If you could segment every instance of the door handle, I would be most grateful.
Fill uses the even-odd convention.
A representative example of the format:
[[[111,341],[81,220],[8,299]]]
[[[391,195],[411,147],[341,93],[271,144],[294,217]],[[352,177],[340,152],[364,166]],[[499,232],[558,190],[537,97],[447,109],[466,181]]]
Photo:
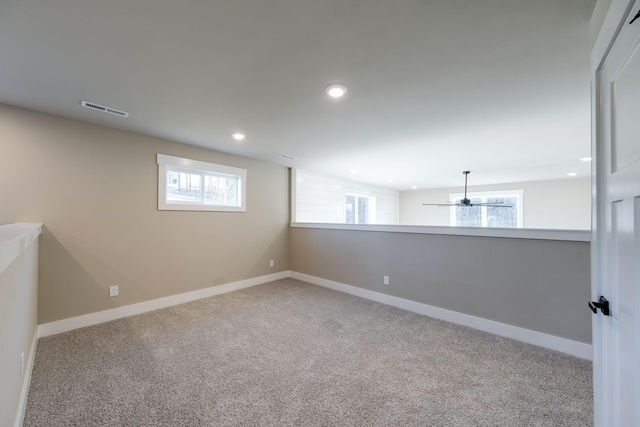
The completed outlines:
[[[589,308],[591,309],[594,314],[597,314],[597,310],[600,309],[602,313],[606,316],[610,316],[609,302],[605,297],[601,296],[600,297],[598,302],[589,301],[588,304]]]

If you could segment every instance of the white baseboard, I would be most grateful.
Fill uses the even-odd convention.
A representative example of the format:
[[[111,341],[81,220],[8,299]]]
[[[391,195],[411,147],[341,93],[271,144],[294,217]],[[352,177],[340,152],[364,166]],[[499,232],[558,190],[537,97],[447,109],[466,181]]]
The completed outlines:
[[[23,375],[23,382],[15,422],[15,427],[21,427],[23,423],[25,414],[27,401],[31,379],[35,358],[37,344],[37,340],[39,335],[38,331],[38,327],[35,328],[29,351],[25,366],[26,370]]]
[[[592,360],[592,345],[514,326],[429,305],[349,285],[296,272],[290,270],[290,277],[310,283],[346,293],[435,318],[462,325],[490,333],[558,351],[584,359]]]
[[[569,354],[581,358],[591,360],[593,351],[591,345],[486,319],[449,310],[333,281],[292,271],[284,271],[276,273],[244,280],[126,306],[38,325],[38,337],[49,336],[80,328],[172,306],[249,287],[288,277],[294,278],[310,283],[421,314],[513,339]],[[35,345],[33,351],[35,355]]]
[[[185,303],[200,299],[254,286],[283,278],[289,277],[289,270],[216,286],[134,304],[89,314],[47,323],[39,325],[39,337],[44,337],[61,333],[80,328],[110,321],[168,307]]]

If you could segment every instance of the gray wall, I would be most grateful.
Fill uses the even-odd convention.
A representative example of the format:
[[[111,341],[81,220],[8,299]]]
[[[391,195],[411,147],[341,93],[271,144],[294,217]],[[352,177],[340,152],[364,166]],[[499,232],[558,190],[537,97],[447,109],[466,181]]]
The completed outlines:
[[[585,343],[591,343],[591,314],[585,305],[590,297],[590,244],[582,242],[418,234],[297,228],[292,228],[290,234],[291,270],[454,311],[557,336]],[[382,275],[390,275],[391,286],[382,285]]]
[[[24,352],[25,375],[27,370],[28,359],[37,325],[36,320],[37,315],[38,257],[38,241],[36,238],[0,275],[0,426],[13,426],[15,422],[24,379],[20,372],[20,354]]]
[[[0,105],[0,224],[23,222],[45,223],[40,239],[39,324],[268,274],[288,270],[289,175],[286,167],[159,139],[16,108]],[[157,211],[157,174],[156,153],[160,153],[248,169],[246,213],[217,212]],[[120,297],[108,298],[109,285],[120,285]],[[275,260],[275,268],[269,268],[269,259]]]

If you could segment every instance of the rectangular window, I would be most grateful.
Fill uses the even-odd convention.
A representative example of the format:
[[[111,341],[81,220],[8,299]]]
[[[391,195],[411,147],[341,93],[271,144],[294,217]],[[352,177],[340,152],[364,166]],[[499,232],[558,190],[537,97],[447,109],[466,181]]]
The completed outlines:
[[[246,211],[246,169],[239,168],[160,154],[157,154],[158,172],[158,210],[229,211],[235,211],[242,212]]]
[[[521,228],[523,227],[523,198],[524,190],[519,189],[515,190],[480,192],[467,193],[467,197],[473,206],[458,206],[451,208],[450,219],[450,225],[454,226],[469,227]],[[458,203],[464,198],[464,194],[460,193],[450,194],[450,201],[453,203]],[[478,204],[496,205],[494,206],[478,206]]]
[[[399,218],[399,191],[367,185],[361,183],[333,178],[298,169],[291,169],[291,222],[346,224],[357,224],[356,209],[360,217],[360,221],[370,224],[398,224]],[[362,206],[356,207],[357,197],[361,197]],[[351,204],[351,209],[347,212],[347,204]],[[347,196],[354,196],[348,200]]]
[[[345,201],[345,224],[364,224],[375,223],[375,197],[353,194],[346,194]]]

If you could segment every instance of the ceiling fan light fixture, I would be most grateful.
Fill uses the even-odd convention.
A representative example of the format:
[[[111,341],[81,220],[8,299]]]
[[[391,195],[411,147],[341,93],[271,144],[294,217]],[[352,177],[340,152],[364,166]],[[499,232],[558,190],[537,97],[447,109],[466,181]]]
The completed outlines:
[[[339,98],[345,95],[347,91],[347,87],[345,85],[338,83],[334,83],[329,85],[326,87],[326,93],[330,96],[334,98]]]

